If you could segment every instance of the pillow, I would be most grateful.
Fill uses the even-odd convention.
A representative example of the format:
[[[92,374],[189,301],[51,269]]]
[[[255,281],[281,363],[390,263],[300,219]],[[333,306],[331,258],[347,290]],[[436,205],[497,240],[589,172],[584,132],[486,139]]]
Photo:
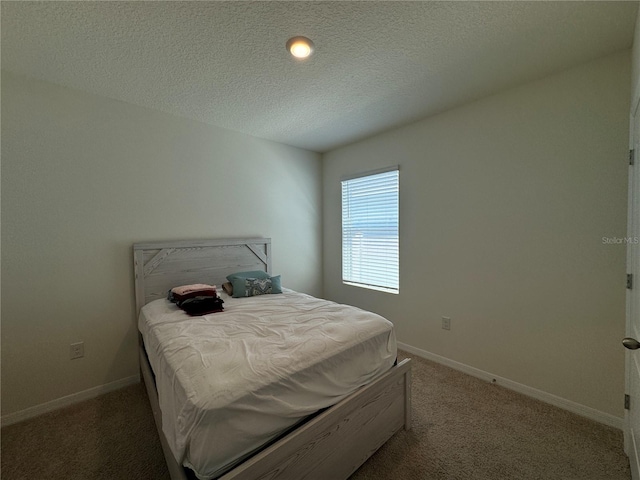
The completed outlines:
[[[234,298],[239,298],[258,295],[261,294],[277,294],[282,293],[281,282],[281,276],[279,275],[274,277],[260,278],[251,277],[243,278],[233,278],[230,283],[232,284],[232,292],[231,296]],[[269,281],[269,283],[259,284],[257,280],[264,281]],[[261,293],[253,293],[261,290],[265,290]]]
[[[234,295],[233,294],[233,286],[231,282],[227,282],[222,284],[222,288],[225,293],[230,296]]]
[[[269,274],[264,271],[246,271],[244,272],[240,272],[231,274],[225,278],[231,283],[233,278],[252,278],[265,279],[270,278]]]
[[[282,293],[281,281],[281,277],[279,274],[278,276],[270,277],[270,278],[272,282],[272,294],[278,294]]]
[[[265,279],[251,278],[244,279],[245,285],[245,296],[249,297],[267,294],[272,294],[272,280],[269,278]]]

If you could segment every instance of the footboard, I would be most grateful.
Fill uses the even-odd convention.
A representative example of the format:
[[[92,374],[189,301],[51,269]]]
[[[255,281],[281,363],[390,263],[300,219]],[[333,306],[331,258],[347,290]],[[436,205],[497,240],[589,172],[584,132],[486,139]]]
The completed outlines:
[[[409,430],[411,410],[410,400],[411,366],[410,359],[405,359],[374,382],[365,386],[303,425],[282,439],[221,477],[221,480],[293,479],[306,480],[346,479],[395,433],[402,427]]]
[[[336,480],[346,479],[395,433],[401,428],[410,429],[411,419],[411,359],[405,359],[373,382],[365,386],[323,412],[225,474],[219,480],[256,480],[261,479],[278,480],[325,480],[329,478]],[[187,480],[185,469],[175,461],[162,432],[161,420],[154,378],[142,345],[140,349],[140,364],[170,475],[173,480]]]

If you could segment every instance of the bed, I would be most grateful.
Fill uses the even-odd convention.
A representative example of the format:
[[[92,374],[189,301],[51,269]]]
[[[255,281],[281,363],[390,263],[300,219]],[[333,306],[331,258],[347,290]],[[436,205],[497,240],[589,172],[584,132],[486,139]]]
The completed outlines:
[[[348,394],[340,396],[336,404],[315,406],[306,396],[300,404],[309,404],[313,411],[307,412],[302,420],[296,420],[258,446],[254,446],[241,455],[229,456],[229,462],[215,472],[215,479],[346,479],[400,428],[410,429],[410,359],[397,363],[382,364],[365,385]],[[194,478],[192,471],[183,467],[176,457],[191,467],[189,458],[178,451],[172,425],[175,413],[166,405],[172,405],[161,392],[171,390],[172,373],[167,374],[160,359],[156,358],[157,340],[150,332],[161,332],[170,339],[171,323],[178,313],[167,310],[166,293],[173,286],[204,282],[221,286],[227,275],[240,271],[260,270],[271,274],[271,241],[263,238],[224,240],[155,242],[134,245],[135,294],[137,311],[141,320],[147,316],[160,319],[148,329],[141,323],[139,353],[142,377],[146,386],[170,475],[173,480]],[[310,302],[308,309],[338,308],[327,306],[328,302],[285,289],[284,295],[265,295],[254,308],[284,309],[287,303]],[[373,326],[366,324],[367,341],[384,353],[383,332],[376,333]],[[207,454],[219,461],[229,455],[222,443],[211,442],[211,447]],[[345,348],[333,360],[344,366],[346,351],[362,349],[361,345]],[[302,368],[304,356],[294,362],[301,365],[299,372],[292,372],[290,377],[294,379],[313,368]],[[265,381],[266,397],[284,399],[280,394],[271,392],[269,382]],[[226,314],[215,314],[217,323],[228,325]],[[238,299],[237,307],[248,308],[252,299]],[[347,311],[352,319],[351,325],[357,325],[358,310]],[[207,397],[225,396],[221,390],[208,390]],[[236,308],[236,299],[228,299],[230,313]],[[263,409],[258,403],[250,407],[259,415]],[[193,397],[195,391],[183,392],[185,397]],[[258,372],[257,378],[267,378],[269,374]],[[256,416],[253,425],[259,425],[262,421]],[[200,441],[200,451],[209,444]],[[236,392],[236,387],[227,390]],[[362,337],[364,331],[356,334]]]

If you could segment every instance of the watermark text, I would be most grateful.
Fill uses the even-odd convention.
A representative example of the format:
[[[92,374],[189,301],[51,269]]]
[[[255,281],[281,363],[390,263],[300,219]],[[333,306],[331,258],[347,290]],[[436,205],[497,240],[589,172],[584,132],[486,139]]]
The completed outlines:
[[[602,244],[609,245],[631,245],[629,244],[635,245],[640,244],[640,237],[602,237]]]

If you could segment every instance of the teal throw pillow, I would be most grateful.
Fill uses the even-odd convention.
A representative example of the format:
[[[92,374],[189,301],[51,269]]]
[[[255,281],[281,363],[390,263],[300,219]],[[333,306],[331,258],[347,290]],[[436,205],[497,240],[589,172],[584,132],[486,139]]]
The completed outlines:
[[[270,277],[270,278],[272,282],[272,294],[278,294],[282,293],[281,281],[281,277],[279,274],[278,276]]]
[[[239,298],[267,294],[277,294],[282,293],[281,282],[281,276],[279,275],[274,277],[260,278],[244,278],[240,277],[231,279],[230,283],[232,284],[232,298]]]
[[[245,294],[247,297],[254,296],[263,295],[272,293],[272,280],[270,279],[245,278]]]
[[[250,278],[265,279],[270,278],[269,274],[264,271],[246,271],[244,272],[239,272],[231,274],[226,277],[229,282],[232,282],[232,279],[237,278]]]

